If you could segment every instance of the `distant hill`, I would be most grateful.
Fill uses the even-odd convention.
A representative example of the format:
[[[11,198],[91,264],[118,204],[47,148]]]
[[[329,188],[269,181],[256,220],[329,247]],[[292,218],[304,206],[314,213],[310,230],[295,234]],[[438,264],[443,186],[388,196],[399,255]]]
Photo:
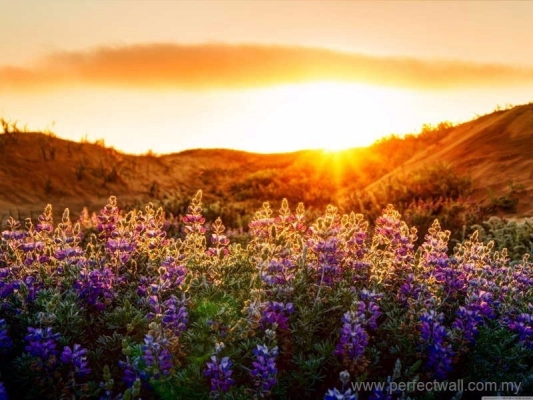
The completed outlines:
[[[0,223],[8,214],[23,217],[39,214],[47,203],[51,203],[58,214],[67,206],[75,217],[85,205],[92,211],[98,211],[110,195],[117,195],[121,207],[141,206],[150,201],[165,206],[167,210],[176,214],[184,211],[190,199],[199,188],[203,190],[205,204],[211,204],[213,212],[227,213],[230,206],[235,214],[251,213],[265,201],[277,202],[286,196],[294,207],[298,201],[303,201],[306,206],[320,208],[329,203],[344,206],[362,192],[366,195],[385,190],[392,181],[405,182],[417,171],[432,165],[444,164],[461,176],[471,178],[473,198],[481,204],[487,204],[512,192],[518,200],[513,212],[517,216],[533,216],[533,103],[489,114],[455,127],[443,125],[421,134],[384,139],[367,148],[356,148],[337,153],[309,150],[279,154],[260,154],[220,149],[199,149],[158,156],[149,154],[137,156],[125,154],[97,143],[80,143],[60,139],[51,134],[28,132],[6,132],[0,135]]]

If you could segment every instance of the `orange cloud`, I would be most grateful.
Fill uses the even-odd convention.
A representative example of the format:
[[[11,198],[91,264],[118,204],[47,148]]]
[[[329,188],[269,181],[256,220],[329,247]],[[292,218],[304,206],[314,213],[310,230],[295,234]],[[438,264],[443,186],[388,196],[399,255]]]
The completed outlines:
[[[177,88],[191,90],[255,88],[283,84],[319,81],[345,81],[415,89],[447,89],[471,87],[491,87],[522,84],[533,81],[533,68],[521,68],[504,65],[394,57],[379,57],[360,54],[346,53],[316,48],[252,45],[205,44],[201,45],[155,44],[112,47],[101,47],[87,51],[54,53],[38,61],[34,66],[26,68],[0,65],[0,90],[46,90],[67,85],[76,85],[156,89],[166,89]]]

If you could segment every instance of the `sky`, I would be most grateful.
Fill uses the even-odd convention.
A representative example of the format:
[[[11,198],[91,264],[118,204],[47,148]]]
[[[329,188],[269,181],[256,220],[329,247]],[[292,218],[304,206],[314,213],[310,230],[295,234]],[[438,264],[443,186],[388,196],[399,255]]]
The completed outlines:
[[[282,152],[310,148],[335,149],[368,145],[382,136],[418,132],[423,124],[436,124],[442,121],[464,122],[503,106],[533,102],[533,52],[528,51],[533,40],[533,1],[344,1],[118,0],[1,0],[0,24],[4,38],[0,43],[0,116],[30,130],[49,130],[68,140],[100,140],[121,151],[140,154],[150,151],[161,154],[193,148],[230,148],[258,152]]]

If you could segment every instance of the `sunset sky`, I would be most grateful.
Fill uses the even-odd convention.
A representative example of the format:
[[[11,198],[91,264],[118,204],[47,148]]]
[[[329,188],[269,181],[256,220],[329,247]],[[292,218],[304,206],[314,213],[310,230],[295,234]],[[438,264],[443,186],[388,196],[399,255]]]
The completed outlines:
[[[3,38],[0,42],[0,116],[33,130],[49,129],[65,139],[105,139],[105,144],[130,153],[168,153],[193,148],[231,148],[261,152],[279,152],[307,148],[340,148],[368,145],[381,136],[396,133],[418,132],[423,123],[466,121],[493,110],[497,106],[533,102],[533,23],[533,2],[525,1],[339,1],[186,1],[100,0],[89,1],[1,0],[0,24]]]

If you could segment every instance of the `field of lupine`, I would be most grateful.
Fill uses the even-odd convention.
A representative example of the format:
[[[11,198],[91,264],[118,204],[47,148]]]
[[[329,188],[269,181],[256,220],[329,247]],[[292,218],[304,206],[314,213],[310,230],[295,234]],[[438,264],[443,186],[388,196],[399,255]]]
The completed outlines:
[[[522,394],[533,394],[533,268],[527,257],[512,261],[505,250],[496,252],[493,243],[481,243],[476,234],[452,249],[448,247],[449,232],[441,230],[437,220],[426,233],[407,226],[393,206],[387,206],[372,228],[361,214],[340,215],[335,207],[329,205],[322,216],[313,221],[306,221],[303,203],[291,211],[286,201],[275,211],[266,202],[249,224],[249,244],[233,244],[220,219],[206,222],[202,215],[201,191],[197,193],[178,224],[150,205],[144,209],[121,213],[113,196],[97,215],[71,222],[67,209],[60,221],[53,221],[51,206],[47,206],[37,222],[9,220],[0,240],[0,398],[204,399],[306,399],[464,399],[499,393],[393,392],[385,389],[355,393],[353,382],[407,382],[411,381],[520,382]],[[425,235],[422,245],[416,247],[417,235]]]

